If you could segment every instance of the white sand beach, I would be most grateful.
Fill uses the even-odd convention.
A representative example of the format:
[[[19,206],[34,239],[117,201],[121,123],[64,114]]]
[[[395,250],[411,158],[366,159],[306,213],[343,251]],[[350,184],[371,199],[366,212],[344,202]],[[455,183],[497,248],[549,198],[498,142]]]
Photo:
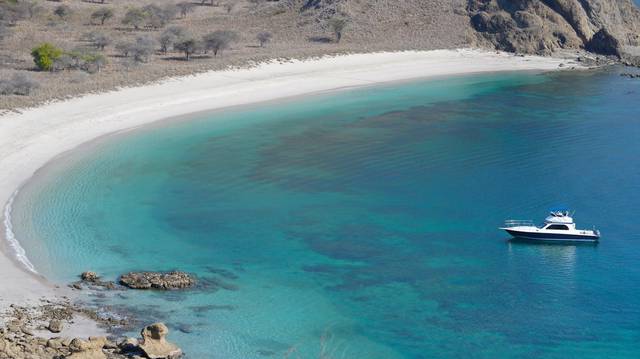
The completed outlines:
[[[11,244],[7,206],[16,190],[40,168],[56,156],[81,144],[106,134],[131,128],[167,118],[196,112],[339,89],[412,79],[486,72],[526,70],[557,70],[561,63],[578,66],[564,59],[528,56],[522,57],[509,54],[475,50],[440,50],[436,51],[359,54],[330,57],[305,61],[270,62],[250,68],[206,73],[185,77],[168,79],[160,83],[99,94],[92,94],[0,116],[0,200],[3,210],[2,230],[0,234],[0,311],[6,309],[9,304],[36,304],[39,298],[69,293],[55,288],[45,280],[47,273],[36,274],[30,271],[24,263],[16,259],[17,246]]]

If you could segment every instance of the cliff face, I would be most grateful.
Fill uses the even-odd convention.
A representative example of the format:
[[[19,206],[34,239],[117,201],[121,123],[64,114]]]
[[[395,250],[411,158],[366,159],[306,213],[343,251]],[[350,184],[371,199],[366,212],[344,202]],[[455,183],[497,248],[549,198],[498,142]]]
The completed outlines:
[[[634,5],[632,0],[468,0],[467,10],[471,20],[471,25],[483,41],[487,41],[498,49],[515,52],[543,54],[548,54],[557,49],[584,49],[601,54],[623,56],[628,52],[634,52],[634,47],[640,46],[640,10]]]

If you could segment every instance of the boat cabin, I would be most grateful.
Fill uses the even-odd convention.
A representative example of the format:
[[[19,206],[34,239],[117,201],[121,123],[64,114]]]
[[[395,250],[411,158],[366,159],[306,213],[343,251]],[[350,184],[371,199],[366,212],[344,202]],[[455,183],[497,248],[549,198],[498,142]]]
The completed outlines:
[[[544,226],[540,229],[555,230],[575,230],[575,224],[573,220],[568,211],[552,211],[548,217],[545,220]]]

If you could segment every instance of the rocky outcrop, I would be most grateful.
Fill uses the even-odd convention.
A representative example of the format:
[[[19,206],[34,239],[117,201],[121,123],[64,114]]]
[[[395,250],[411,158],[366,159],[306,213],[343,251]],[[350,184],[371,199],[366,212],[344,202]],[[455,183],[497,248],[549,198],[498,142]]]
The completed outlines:
[[[126,338],[118,345],[104,337],[90,337],[86,340],[78,338],[71,339],[63,338],[52,338],[48,339],[35,336],[32,332],[19,327],[10,327],[0,328],[0,359],[60,359],[64,358],[71,359],[123,359],[127,358],[170,359],[175,359],[182,356],[182,350],[165,339],[168,332],[167,327],[160,322],[147,327],[142,330],[143,339],[140,341],[134,338]]]
[[[103,349],[108,343],[107,339],[103,337],[92,337],[87,340],[83,340],[78,338],[73,339],[69,345],[71,354],[65,358],[73,359],[106,359],[107,357],[103,351]]]
[[[166,340],[166,337],[169,332],[168,328],[162,323],[156,323],[146,327],[141,331],[142,341],[139,345],[140,348],[148,358],[154,359],[165,358],[173,359],[174,358],[179,358],[182,354],[181,349]]]
[[[487,41],[497,49],[506,51],[547,55],[559,49],[583,49],[605,55],[623,56],[627,49],[640,46],[640,11],[631,0],[468,0],[467,10],[472,28],[479,34],[481,41]]]
[[[108,290],[116,289],[116,284],[112,281],[104,281],[100,278],[96,272],[90,271],[84,271],[80,276],[81,280],[70,284],[70,287],[76,289],[81,289],[85,286],[94,289],[110,289]]]
[[[184,272],[173,271],[171,272],[132,272],[122,275],[119,280],[120,284],[133,289],[158,289],[162,290],[183,289],[195,285],[196,281],[194,277],[189,274]]]
[[[605,28],[602,28],[601,30],[594,34],[590,40],[585,43],[585,49],[591,52],[597,53],[605,55],[613,55],[621,57],[622,53],[622,49],[620,41]]]
[[[162,323],[152,324],[141,331],[142,339],[130,338],[122,338],[118,344],[104,337],[74,338],[65,338],[64,326],[73,326],[74,314],[89,314],[89,310],[74,306],[68,302],[54,302],[45,300],[46,304],[34,307],[24,307],[12,305],[10,311],[0,316],[0,359],[60,359],[64,358],[81,359],[88,359],[161,358],[172,359],[180,357],[182,352],[177,346],[167,341],[168,328]],[[39,337],[38,332],[47,329],[52,332],[59,333],[60,337]],[[89,316],[100,324],[108,324],[101,322],[97,317]],[[117,327],[122,328],[121,322]]]
[[[99,280],[98,274],[92,271],[86,271],[81,274],[81,279],[82,281],[91,282],[95,282]]]

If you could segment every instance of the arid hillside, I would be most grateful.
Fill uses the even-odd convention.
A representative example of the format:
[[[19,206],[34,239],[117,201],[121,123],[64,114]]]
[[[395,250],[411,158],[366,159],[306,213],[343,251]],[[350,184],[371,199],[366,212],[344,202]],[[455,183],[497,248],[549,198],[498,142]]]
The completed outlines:
[[[548,55],[559,49],[585,49],[601,54],[631,58],[634,53],[640,54],[640,12],[631,0],[282,0],[148,0],[138,1],[116,0],[0,0],[0,110],[34,105],[44,101],[152,81],[167,77],[235,66],[246,66],[269,59],[305,58],[329,54],[393,50],[454,48],[476,46],[516,52]]]
[[[465,46],[471,38],[463,1],[456,4],[446,0],[408,1],[401,7],[394,1],[310,1],[292,0],[270,1],[261,0],[199,1],[150,0],[146,1],[106,0],[85,1],[77,0],[55,1],[0,0],[2,4],[0,52],[1,75],[0,91],[5,93],[0,99],[0,107],[5,109],[32,105],[47,100],[156,80],[164,77],[250,64],[268,59],[306,58],[326,54],[391,50],[452,48]],[[38,69],[31,54],[33,49],[45,43],[53,45],[60,52],[50,68]],[[184,49],[190,53],[188,61]],[[264,43],[257,38],[260,33]]]

